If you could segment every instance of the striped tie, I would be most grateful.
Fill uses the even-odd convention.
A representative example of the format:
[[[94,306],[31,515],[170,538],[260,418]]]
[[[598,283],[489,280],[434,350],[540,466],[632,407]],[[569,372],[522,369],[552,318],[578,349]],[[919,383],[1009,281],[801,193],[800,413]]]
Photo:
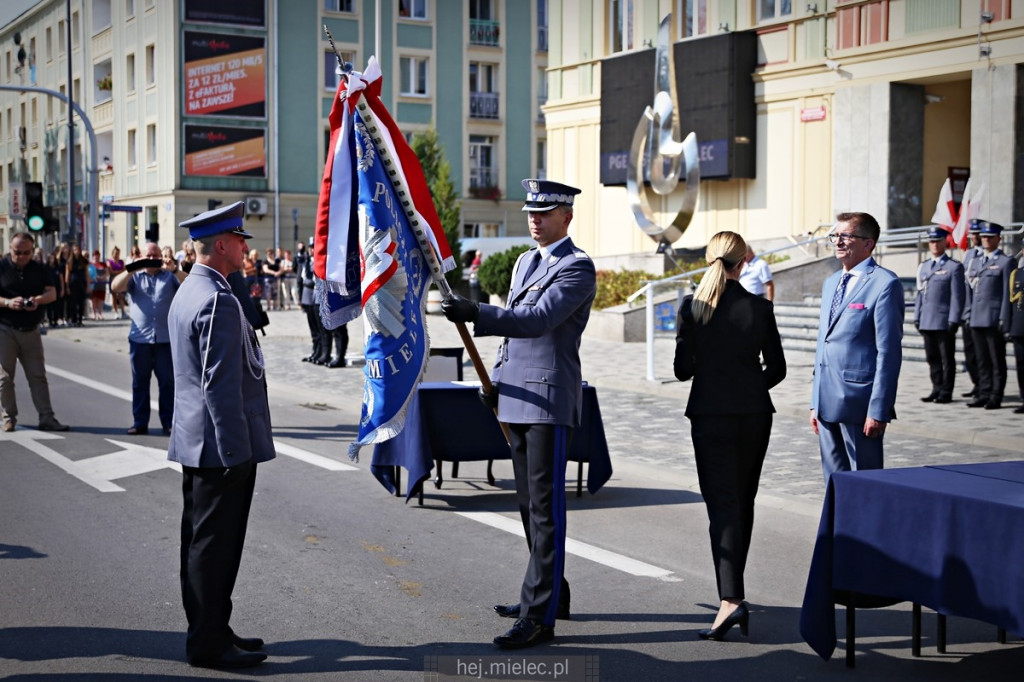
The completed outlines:
[[[829,326],[831,326],[835,319],[841,307],[843,299],[845,295],[845,290],[848,282],[851,276],[849,273],[844,273],[842,276],[833,298],[830,309],[829,320]]]

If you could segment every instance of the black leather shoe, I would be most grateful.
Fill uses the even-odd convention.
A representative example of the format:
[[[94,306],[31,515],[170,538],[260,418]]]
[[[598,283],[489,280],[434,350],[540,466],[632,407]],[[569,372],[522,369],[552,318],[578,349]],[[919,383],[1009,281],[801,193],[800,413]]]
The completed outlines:
[[[346,366],[346,362],[345,358],[340,357],[334,359],[327,363],[327,367],[332,368],[342,368]]]
[[[243,651],[233,645],[217,656],[201,656],[189,660],[189,665],[194,667],[228,669],[234,669],[251,667],[261,664],[268,656],[264,653]]]
[[[144,426],[134,426],[127,430],[127,435],[148,435],[148,427]]]
[[[952,402],[952,397],[948,395],[941,395],[935,398],[934,402],[938,404],[946,404]]]
[[[934,392],[926,396],[919,398],[923,402],[933,402],[937,400],[938,394]]]
[[[327,365],[331,358],[324,358],[318,357],[311,360],[312,363],[320,366]]]
[[[500,616],[506,618],[520,618],[521,608],[520,604],[500,605],[493,606],[494,611]],[[565,620],[571,620],[569,604],[560,604],[556,611],[556,619]]]
[[[976,397],[977,393],[977,389],[973,389],[970,391],[966,392],[962,394],[962,397],[969,398],[971,398]]]
[[[241,637],[236,634],[232,633],[232,642],[235,647],[244,651],[252,652],[262,650],[266,642],[260,638],[247,638]]]
[[[1013,413],[1018,414],[1024,414],[1024,405],[1020,405],[1022,406],[1019,406],[1013,410]]]
[[[739,624],[741,635],[748,636],[749,620],[749,612],[746,602],[741,602],[739,606],[716,628],[698,630],[698,636],[702,639],[709,640],[722,641],[728,632],[733,626]]]
[[[1001,401],[995,400],[990,400],[985,403],[984,408],[987,410],[995,410],[1001,408]]]
[[[512,628],[505,633],[494,638],[494,644],[503,649],[518,649],[530,647],[554,639],[554,627],[545,626],[528,618],[520,618],[515,623]]]
[[[974,399],[967,403],[967,406],[971,408],[983,407],[988,404],[988,400],[983,398],[978,397]]]

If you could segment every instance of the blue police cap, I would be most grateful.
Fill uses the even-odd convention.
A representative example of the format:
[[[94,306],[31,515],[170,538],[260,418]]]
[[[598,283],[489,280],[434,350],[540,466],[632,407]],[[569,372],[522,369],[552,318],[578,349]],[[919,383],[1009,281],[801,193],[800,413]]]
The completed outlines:
[[[227,232],[239,235],[248,240],[252,235],[243,229],[244,219],[244,202],[240,201],[226,206],[207,211],[180,223],[179,227],[189,230],[190,239],[199,239]]]
[[[944,241],[949,236],[950,232],[938,226],[932,226],[927,233],[929,241]]]
[[[559,205],[572,207],[575,195],[582,193],[580,189],[554,181],[535,179],[524,179],[521,184],[527,192],[526,202],[521,211],[530,212],[542,212],[551,211]]]
[[[978,219],[973,219],[970,224],[971,228],[971,232],[983,235],[1000,235],[1003,230],[1003,226],[994,222]]]

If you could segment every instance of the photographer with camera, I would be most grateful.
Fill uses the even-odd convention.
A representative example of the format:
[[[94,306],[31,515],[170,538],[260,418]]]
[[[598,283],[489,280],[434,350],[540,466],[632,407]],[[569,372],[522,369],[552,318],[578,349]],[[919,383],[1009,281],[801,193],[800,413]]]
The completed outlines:
[[[10,243],[10,253],[0,261],[0,409],[2,413],[2,430],[7,433],[15,429],[18,413],[14,382],[16,363],[20,361],[30,388],[31,396],[38,415],[38,429],[46,431],[65,431],[69,428],[56,419],[51,405],[45,368],[44,350],[38,325],[44,316],[44,306],[53,302],[56,297],[56,290],[46,265],[33,261],[34,239],[27,231],[13,234]]]

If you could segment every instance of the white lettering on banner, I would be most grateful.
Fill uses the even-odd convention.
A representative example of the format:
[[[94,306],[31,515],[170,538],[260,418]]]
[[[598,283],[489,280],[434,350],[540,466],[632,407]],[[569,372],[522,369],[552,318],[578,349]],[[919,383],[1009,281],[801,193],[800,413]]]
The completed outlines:
[[[700,145],[699,150],[699,160],[711,162],[715,160],[713,153],[714,149],[713,145]]]
[[[380,363],[379,359],[366,358],[367,376],[371,379],[381,379],[382,375]]]

